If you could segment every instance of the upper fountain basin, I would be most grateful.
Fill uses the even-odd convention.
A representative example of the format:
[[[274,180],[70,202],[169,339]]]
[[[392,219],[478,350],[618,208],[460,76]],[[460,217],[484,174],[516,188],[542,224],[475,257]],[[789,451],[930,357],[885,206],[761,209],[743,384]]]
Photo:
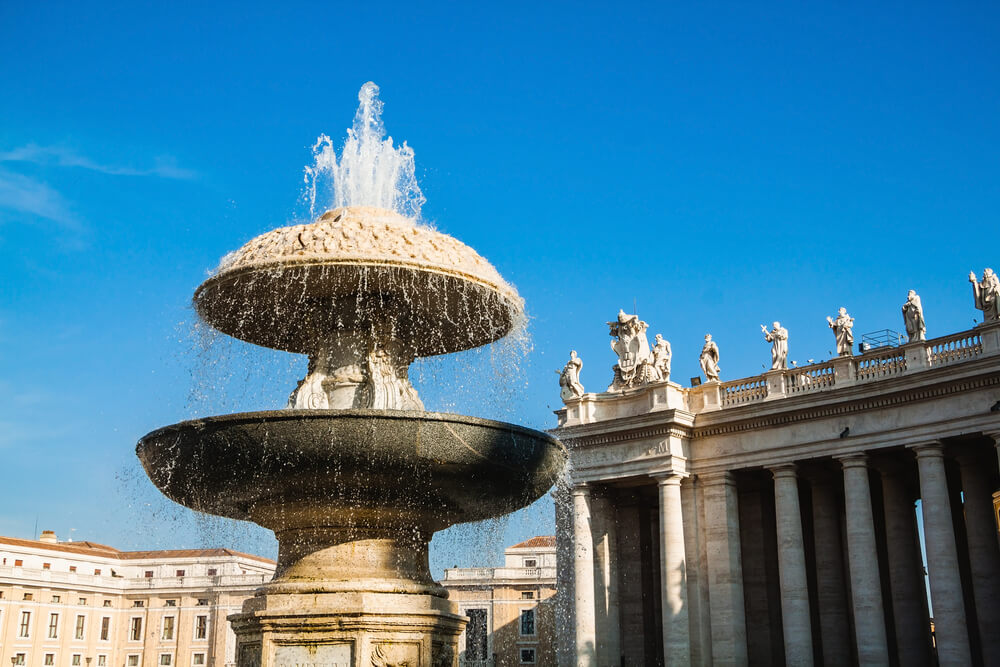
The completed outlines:
[[[300,353],[319,352],[334,332],[355,331],[366,339],[376,331],[402,343],[417,357],[460,351],[489,343],[509,333],[523,313],[523,301],[492,265],[465,244],[392,211],[373,207],[351,206],[330,210],[314,222],[280,228],[256,237],[225,259],[218,272],[197,289],[193,300],[200,317],[224,333],[258,345]]]
[[[207,417],[158,429],[140,440],[136,452],[151,480],[170,498],[192,509],[237,519],[250,519],[275,530],[311,523],[368,523],[421,525],[433,531],[455,523],[493,518],[525,506],[545,493],[555,481],[567,458],[563,445],[549,435],[507,423],[452,414],[382,410],[282,410]]]

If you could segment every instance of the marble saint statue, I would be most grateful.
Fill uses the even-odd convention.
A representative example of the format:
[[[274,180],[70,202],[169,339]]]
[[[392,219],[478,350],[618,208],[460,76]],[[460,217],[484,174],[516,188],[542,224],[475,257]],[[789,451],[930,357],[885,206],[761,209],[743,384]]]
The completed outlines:
[[[854,319],[848,315],[846,308],[840,307],[836,320],[830,317],[826,318],[830,327],[833,331],[835,336],[838,356],[851,356],[853,353],[853,346],[854,338],[853,333]]]
[[[646,334],[649,324],[640,320],[637,315],[628,315],[621,309],[616,320],[607,323],[609,327],[609,334],[616,339],[611,342],[611,347],[618,357],[618,362],[614,367],[614,379],[607,392],[619,392],[627,388],[633,388],[657,379],[657,374],[652,362],[652,358]]]
[[[653,365],[659,375],[661,381],[669,381],[671,366],[671,358],[672,356],[670,343],[664,339],[661,334],[656,334],[652,348]]]
[[[907,300],[902,307],[902,312],[905,328],[908,335],[908,342],[912,343],[925,340],[926,330],[920,297],[916,294],[915,290],[909,290]]]
[[[765,340],[772,343],[772,363],[771,370],[781,370],[787,368],[788,345],[788,334],[787,329],[781,327],[779,322],[775,321],[770,332],[761,324],[761,329],[765,336]]]
[[[712,339],[711,334],[705,334],[705,343],[700,355],[700,363],[702,370],[705,374],[707,381],[719,381],[719,375],[720,371],[719,362],[719,349],[716,343]]]
[[[574,349],[570,354],[570,359],[559,374],[560,396],[565,403],[569,399],[582,397],[584,393],[584,388],[580,381],[580,374],[582,367],[582,360],[577,356],[577,352]]]
[[[985,268],[981,281],[977,282],[974,272],[970,272],[969,279],[973,287],[975,307],[983,312],[984,323],[1000,321],[1000,281],[991,268]]]

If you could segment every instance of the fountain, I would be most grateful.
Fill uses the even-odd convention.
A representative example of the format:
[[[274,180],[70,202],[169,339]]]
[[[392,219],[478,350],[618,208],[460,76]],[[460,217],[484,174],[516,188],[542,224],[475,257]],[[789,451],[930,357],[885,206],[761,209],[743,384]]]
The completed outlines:
[[[287,409],[207,417],[161,428],[140,439],[136,452],[152,482],[169,498],[195,510],[256,523],[274,531],[280,545],[276,574],[231,620],[237,639],[237,667],[264,667],[298,665],[453,667],[458,661],[457,639],[466,621],[428,571],[428,543],[434,532],[458,523],[498,517],[533,502],[552,486],[567,457],[562,444],[545,434],[503,422],[427,411],[408,378],[408,366],[418,357],[447,354],[491,343],[510,333],[523,316],[523,301],[488,262],[463,243],[415,222],[422,198],[413,178],[412,151],[383,140],[376,86],[362,87],[360,108],[339,164],[326,142],[311,173],[331,171],[338,206],[309,223],[280,228],[255,238],[224,259],[218,271],[195,290],[194,305],[202,319],[224,333],[254,344],[309,355],[308,373],[291,394]]]

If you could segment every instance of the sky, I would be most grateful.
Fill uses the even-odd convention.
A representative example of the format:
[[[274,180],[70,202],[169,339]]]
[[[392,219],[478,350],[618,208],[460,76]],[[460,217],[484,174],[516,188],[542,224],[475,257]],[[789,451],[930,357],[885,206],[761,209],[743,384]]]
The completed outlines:
[[[190,295],[222,256],[258,234],[305,218],[302,177],[315,137],[325,132],[340,146],[366,80],[380,85],[388,134],[414,148],[426,220],[476,249],[518,288],[528,307],[531,343],[526,355],[493,348],[413,370],[428,407],[552,429],[560,403],[556,374],[574,348],[584,362],[581,380],[588,391],[602,391],[612,379],[608,328],[619,308],[636,313],[673,344],[673,379],[685,385],[696,374],[703,335],[711,332],[721,350],[722,380],[758,375],[771,358],[758,326],[778,320],[789,330],[790,360],[829,359],[836,347],[825,319],[843,305],[856,320],[855,333],[903,329],[900,308],[911,288],[922,297],[929,338],[970,328],[976,320],[967,273],[1000,264],[997,216],[1000,200],[1000,8],[986,3],[350,3],[86,3],[1,1],[0,10],[0,535],[30,537],[43,529],[126,548],[232,547],[274,556],[271,534],[251,526],[197,516],[165,500],[146,479],[134,456],[135,441],[155,428],[198,415],[280,407],[304,369],[304,359],[213,338],[197,326]],[[490,526],[461,528],[434,538],[432,567],[494,564],[504,545],[555,530],[550,499]]]

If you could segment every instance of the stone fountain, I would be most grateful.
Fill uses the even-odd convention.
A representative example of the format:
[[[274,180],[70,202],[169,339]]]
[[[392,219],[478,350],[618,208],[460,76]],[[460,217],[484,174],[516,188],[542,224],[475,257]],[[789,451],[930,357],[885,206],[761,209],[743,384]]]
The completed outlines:
[[[453,667],[458,659],[457,641],[466,621],[428,571],[428,543],[434,532],[457,523],[495,518],[529,504],[551,488],[567,457],[560,443],[544,433],[497,421],[426,411],[408,377],[408,366],[418,357],[447,354],[491,343],[510,333],[523,315],[523,301],[488,262],[466,245],[387,208],[351,204],[328,211],[312,222],[277,229],[255,238],[224,260],[218,271],[197,289],[193,302],[201,318],[220,331],[250,343],[309,355],[308,373],[292,393],[287,409],[208,417],[161,428],[142,438],[136,451],[151,480],[172,500],[199,511],[254,522],[274,531],[280,546],[276,574],[231,620],[237,639],[238,667],[302,665]],[[371,83],[362,90],[361,128],[373,126],[371,116]]]

